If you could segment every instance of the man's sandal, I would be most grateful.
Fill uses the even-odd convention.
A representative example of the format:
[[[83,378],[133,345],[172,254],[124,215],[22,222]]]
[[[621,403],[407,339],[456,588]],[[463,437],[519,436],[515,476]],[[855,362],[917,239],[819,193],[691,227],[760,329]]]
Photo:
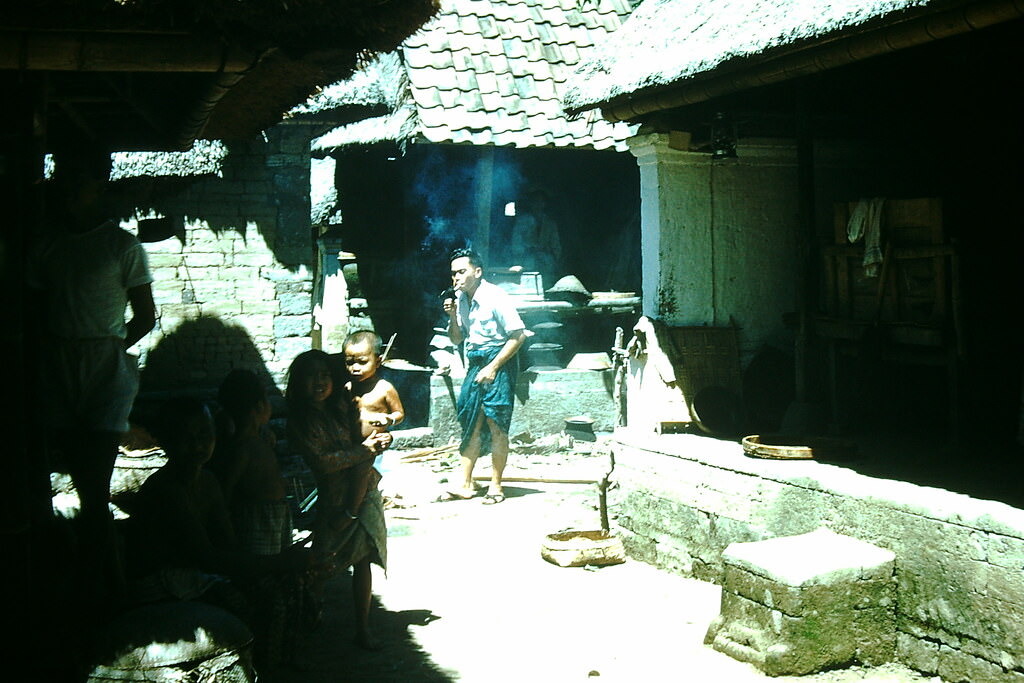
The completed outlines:
[[[506,497],[502,494],[486,494],[483,499],[482,504],[487,505],[493,505],[504,501]]]

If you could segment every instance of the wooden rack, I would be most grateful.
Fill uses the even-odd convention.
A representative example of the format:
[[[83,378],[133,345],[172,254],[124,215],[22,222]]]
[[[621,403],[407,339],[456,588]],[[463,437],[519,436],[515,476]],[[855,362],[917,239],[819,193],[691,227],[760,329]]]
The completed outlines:
[[[941,200],[936,198],[886,200],[882,209],[880,247],[884,256],[877,277],[866,277],[863,265],[864,243],[850,244],[847,238],[847,224],[857,202],[836,203],[834,215],[834,243],[822,248],[824,313],[813,320],[814,333],[826,342],[829,358],[829,387],[833,419],[842,427],[842,415],[837,364],[838,352],[865,354],[866,341],[870,338],[872,351],[889,360],[946,366],[951,431],[956,432],[958,425],[959,360],[964,354],[961,307],[959,254],[945,233]]]

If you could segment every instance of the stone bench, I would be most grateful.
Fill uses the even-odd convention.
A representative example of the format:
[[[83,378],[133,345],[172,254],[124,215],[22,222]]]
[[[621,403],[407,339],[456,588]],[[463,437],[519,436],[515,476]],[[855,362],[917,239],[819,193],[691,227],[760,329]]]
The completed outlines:
[[[722,554],[724,567],[720,615],[711,623],[704,642],[738,660],[750,662],[769,675],[800,675],[856,663],[872,666],[893,660],[896,645],[894,552],[822,528],[810,533],[755,542],[730,544]]]

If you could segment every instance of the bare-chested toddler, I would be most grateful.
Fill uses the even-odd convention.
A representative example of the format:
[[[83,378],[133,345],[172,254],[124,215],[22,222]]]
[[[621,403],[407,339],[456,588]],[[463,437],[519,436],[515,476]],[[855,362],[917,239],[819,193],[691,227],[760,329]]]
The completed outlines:
[[[344,345],[345,362],[350,378],[348,388],[355,399],[360,412],[360,422],[363,438],[383,431],[402,422],[405,416],[404,409],[398,393],[393,384],[379,376],[378,371],[382,365],[381,352],[381,338],[375,333],[367,329],[351,333],[346,339]]]

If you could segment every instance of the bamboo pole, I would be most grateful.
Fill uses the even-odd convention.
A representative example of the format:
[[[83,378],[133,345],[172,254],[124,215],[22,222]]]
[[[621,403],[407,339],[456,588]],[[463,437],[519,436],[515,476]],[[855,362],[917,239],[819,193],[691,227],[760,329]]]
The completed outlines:
[[[387,359],[391,349],[396,337],[397,337],[397,333],[393,333],[390,338],[381,356],[380,361],[383,364]]]
[[[593,479],[570,479],[534,477],[508,477],[502,476],[502,483],[545,483],[568,484],[582,484],[597,485],[601,481]],[[473,481],[490,481],[492,477],[484,475],[478,475],[473,477]]]
[[[439,455],[450,453],[458,450],[459,444],[450,444],[445,446],[433,448],[421,449],[403,455],[400,459],[404,462]]]

